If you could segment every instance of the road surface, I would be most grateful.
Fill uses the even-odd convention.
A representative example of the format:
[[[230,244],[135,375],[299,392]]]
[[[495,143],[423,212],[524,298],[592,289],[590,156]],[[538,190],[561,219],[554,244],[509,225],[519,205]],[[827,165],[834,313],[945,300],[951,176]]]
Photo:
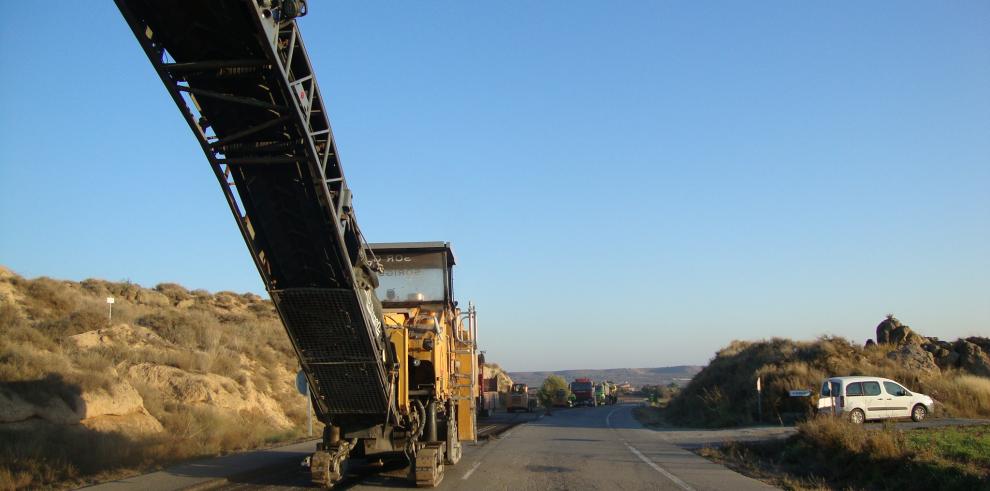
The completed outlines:
[[[773,489],[767,485],[740,475],[685,450],[724,442],[784,438],[796,430],[792,427],[768,426],[713,430],[674,428],[645,429],[633,419],[632,410],[637,404],[556,410],[553,415],[536,419],[536,414],[499,414],[492,418],[479,420],[479,429],[504,429],[507,423],[529,421],[487,441],[465,445],[463,457],[459,465],[447,467],[444,480],[437,490],[526,490],[607,489],[644,490]],[[219,489],[232,490],[281,490],[310,488],[308,470],[299,463],[314,450],[314,441],[279,448],[187,463],[154,473],[102,484],[86,491],[158,491]],[[407,481],[368,474],[354,473],[338,489],[369,490],[411,487]],[[936,419],[922,423],[899,422],[897,426],[906,428],[990,423],[985,420]]]
[[[643,428],[632,416],[633,405],[625,405],[557,410],[553,414],[514,428],[487,443],[466,446],[462,460],[455,466],[448,466],[439,490],[671,490],[680,491],[726,489],[741,490],[765,490],[774,488],[704,459],[676,445],[667,433]],[[260,477],[230,483],[220,489],[227,490],[308,488],[308,473],[296,464]],[[371,475],[353,477],[341,484],[340,489],[371,490],[410,486],[405,481]]]

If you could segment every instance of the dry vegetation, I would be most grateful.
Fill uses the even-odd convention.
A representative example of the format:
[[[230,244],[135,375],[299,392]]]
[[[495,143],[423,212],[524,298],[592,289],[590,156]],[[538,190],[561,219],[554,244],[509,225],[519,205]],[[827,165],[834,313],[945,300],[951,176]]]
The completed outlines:
[[[935,415],[961,417],[990,417],[990,379],[956,369],[928,372],[913,369],[887,356],[890,347],[882,345],[860,346],[840,337],[823,337],[815,341],[801,342],[777,338],[767,341],[753,342],[735,341],[717,353],[714,359],[671,401],[665,415],[673,423],[692,426],[721,427],[753,423],[757,421],[784,423],[803,419],[812,413],[817,403],[817,394],[823,380],[829,376],[868,375],[885,377],[900,381],[909,388],[932,396],[938,403]],[[763,415],[758,416],[755,386],[756,377],[761,377],[763,389]],[[787,392],[792,389],[810,389],[813,397],[791,398]]]
[[[787,440],[753,444],[731,443],[719,448],[706,448],[699,451],[702,455],[725,464],[740,472],[772,483],[785,489],[924,489],[971,490],[990,489],[990,426],[932,428],[904,431],[889,423],[881,429],[871,429],[836,418],[817,418],[798,425],[798,433]]]
[[[294,390],[294,375],[298,366],[290,344],[270,302],[250,293],[190,291],[176,284],[161,284],[150,290],[128,282],[112,282],[90,279],[78,283],[45,278],[25,279],[0,267],[0,489],[30,487],[64,487],[184,459],[255,447],[300,436],[306,417],[305,399]],[[113,327],[108,324],[105,297],[114,296]]]

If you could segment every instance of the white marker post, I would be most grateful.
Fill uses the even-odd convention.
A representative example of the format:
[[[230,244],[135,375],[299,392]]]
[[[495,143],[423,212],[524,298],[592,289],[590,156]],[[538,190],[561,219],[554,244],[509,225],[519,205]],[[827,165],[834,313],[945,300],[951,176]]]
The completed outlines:
[[[112,323],[112,305],[113,305],[115,301],[114,297],[107,297],[106,300],[106,304],[107,302],[109,308],[108,317],[109,322]]]
[[[762,422],[762,398],[761,377],[758,376],[756,383],[756,388],[758,395],[758,421]]]
[[[313,437],[312,407],[312,400],[309,393],[309,384],[304,372],[300,370],[297,374],[296,385],[297,385],[297,389],[302,395],[306,396],[308,436]]]

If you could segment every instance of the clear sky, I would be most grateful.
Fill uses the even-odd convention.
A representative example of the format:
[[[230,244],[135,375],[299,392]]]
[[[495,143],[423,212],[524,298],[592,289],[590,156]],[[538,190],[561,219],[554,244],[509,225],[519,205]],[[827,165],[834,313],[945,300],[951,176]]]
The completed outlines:
[[[990,2],[833,2],[813,6],[784,2],[568,2],[317,2],[301,25],[327,104],[362,228],[370,241],[448,240],[459,256],[455,288],[461,301],[479,304],[482,348],[510,370],[701,365],[729,341],[780,336],[809,339],[828,332],[864,341],[888,311],[927,335],[946,338],[990,332]],[[170,280],[192,288],[263,292],[263,287],[203,154],[112,2],[6,2],[0,35],[0,263],[28,277],[129,279],[147,286]]]

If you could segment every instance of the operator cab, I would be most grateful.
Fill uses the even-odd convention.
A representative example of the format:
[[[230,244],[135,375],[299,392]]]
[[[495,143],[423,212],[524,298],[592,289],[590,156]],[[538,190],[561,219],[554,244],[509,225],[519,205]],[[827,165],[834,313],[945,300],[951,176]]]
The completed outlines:
[[[370,251],[380,262],[385,271],[378,274],[379,284],[376,293],[384,308],[398,308],[419,306],[425,304],[440,304],[453,307],[452,270],[456,260],[449,242],[412,242],[410,243],[378,243],[369,245]]]

